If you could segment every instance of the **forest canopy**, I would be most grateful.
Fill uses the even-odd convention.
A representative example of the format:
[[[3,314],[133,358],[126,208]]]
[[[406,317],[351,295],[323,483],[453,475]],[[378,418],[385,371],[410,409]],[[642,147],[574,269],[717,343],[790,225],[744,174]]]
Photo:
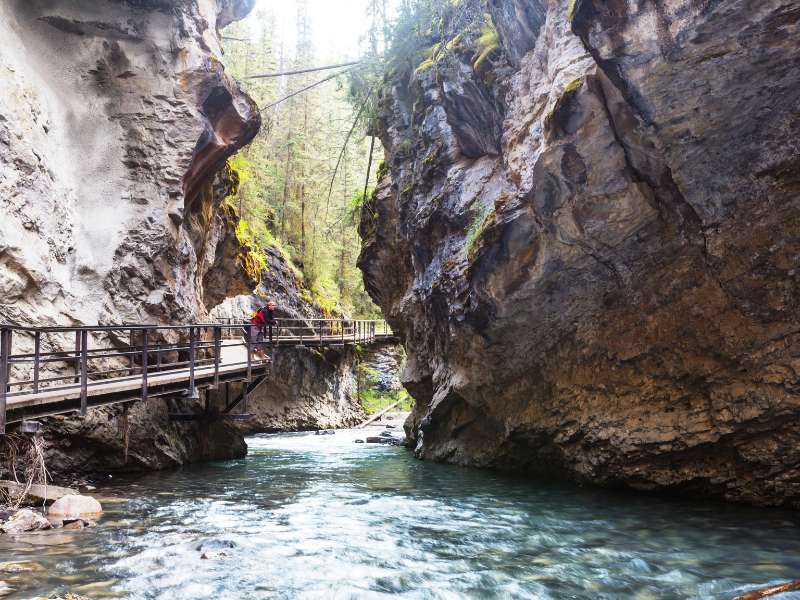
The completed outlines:
[[[446,59],[455,38],[467,31],[485,40],[484,55],[497,46],[487,22],[482,0],[366,0],[368,29],[359,40],[359,56],[347,56],[339,50],[327,51],[317,45],[307,0],[294,0],[294,30],[289,37],[279,25],[271,2],[262,2],[249,18],[227,27],[223,34],[226,69],[241,82],[262,109],[263,131],[249,147],[228,162],[240,177],[239,195],[231,199],[240,216],[237,234],[260,245],[277,248],[292,263],[310,298],[327,312],[367,318],[380,317],[380,312],[367,295],[356,262],[361,247],[357,229],[362,205],[374,187],[382,150],[374,138],[378,101],[383,87],[396,76]],[[343,65],[337,69],[309,70],[328,65]]]

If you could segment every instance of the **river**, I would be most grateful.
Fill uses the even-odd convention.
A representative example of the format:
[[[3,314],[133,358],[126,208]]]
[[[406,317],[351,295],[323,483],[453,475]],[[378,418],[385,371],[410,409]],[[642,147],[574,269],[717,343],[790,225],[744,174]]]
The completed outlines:
[[[250,452],[247,459],[194,466],[117,481],[98,491],[107,509],[97,528],[29,534],[15,541],[0,537],[0,561],[28,561],[25,572],[0,574],[16,590],[9,599],[70,591],[97,598],[223,599],[288,598],[582,598],[656,599],[713,598],[728,599],[750,586],[800,577],[800,515],[790,512],[608,492],[526,480],[494,473],[416,461],[406,449],[353,443],[361,432],[341,431],[335,435],[291,434],[256,436],[248,440]],[[234,542],[224,557],[202,559],[197,545],[214,538]]]

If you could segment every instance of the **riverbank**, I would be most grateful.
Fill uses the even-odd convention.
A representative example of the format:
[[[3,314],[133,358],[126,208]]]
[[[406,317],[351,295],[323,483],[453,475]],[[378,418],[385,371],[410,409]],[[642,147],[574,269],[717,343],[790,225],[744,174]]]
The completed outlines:
[[[6,562],[26,562],[28,571],[0,573],[0,579],[15,589],[7,598],[17,599],[70,592],[93,598],[176,599],[207,597],[264,598],[328,598],[333,596],[464,597],[487,596],[510,598],[694,598],[727,600],[746,590],[792,579],[800,570],[800,517],[796,513],[579,488],[569,485],[532,481],[496,473],[417,461],[406,448],[355,443],[364,430],[339,430],[334,435],[294,434],[262,435],[248,438],[249,454],[245,459],[187,466],[180,469],[119,478],[96,491],[106,510],[97,527],[80,531],[45,532],[0,540],[0,553]],[[204,559],[199,547],[213,539],[232,544],[220,554]]]

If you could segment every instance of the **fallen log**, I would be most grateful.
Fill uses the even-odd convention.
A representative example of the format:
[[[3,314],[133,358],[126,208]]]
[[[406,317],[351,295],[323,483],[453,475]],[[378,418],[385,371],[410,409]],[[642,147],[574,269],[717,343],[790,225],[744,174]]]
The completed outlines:
[[[364,422],[359,425],[358,428],[363,428],[369,425],[379,419],[384,415],[400,404],[404,399],[400,399],[384,409],[374,415]]]
[[[800,590],[800,579],[794,581],[757,590],[735,597],[733,600],[757,600],[782,593]]]
[[[80,494],[76,490],[50,485],[31,484],[30,486],[12,481],[2,480],[0,483],[0,492],[4,492],[12,502],[17,502],[21,498],[25,501],[35,503],[46,503],[53,502],[67,495],[76,495]]]

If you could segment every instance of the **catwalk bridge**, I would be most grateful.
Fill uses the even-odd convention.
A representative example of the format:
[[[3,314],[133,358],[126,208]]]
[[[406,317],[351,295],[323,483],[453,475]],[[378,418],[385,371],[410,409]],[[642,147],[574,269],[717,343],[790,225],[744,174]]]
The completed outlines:
[[[256,326],[232,321],[178,326],[134,325],[85,327],[24,327],[0,325],[0,434],[5,433],[7,425],[41,417],[64,414],[85,414],[89,408],[159,397],[167,399],[199,399],[199,390],[224,388],[224,406],[216,416],[233,416],[232,409],[242,405],[246,416],[247,396],[269,379],[270,366],[269,353],[280,347],[339,348],[393,340],[393,334],[384,321],[329,319],[279,320],[258,339]],[[196,419],[198,415],[191,413],[172,413],[175,420]],[[231,389],[233,383],[241,383],[241,390],[232,398]]]

